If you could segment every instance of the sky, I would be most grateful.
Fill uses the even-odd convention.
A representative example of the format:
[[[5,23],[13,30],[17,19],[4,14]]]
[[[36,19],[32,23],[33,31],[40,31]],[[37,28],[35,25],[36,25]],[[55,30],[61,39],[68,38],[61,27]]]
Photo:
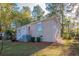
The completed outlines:
[[[32,11],[34,6],[38,5],[45,11],[45,15],[49,12],[46,10],[46,6],[45,3],[21,3],[17,5],[21,6],[19,7],[26,6],[30,7],[31,11]],[[65,14],[66,16],[74,18],[75,16],[76,9],[78,8],[79,4],[77,5],[76,5],[71,13],[67,13]]]
[[[21,3],[17,5],[21,6],[19,7],[26,6],[30,7],[31,11],[32,11],[34,6],[38,5],[45,11],[45,15],[49,12],[44,8],[46,8],[45,3]]]
[[[32,12],[34,6],[37,5],[38,5],[45,11],[45,15],[49,12],[44,8],[46,8],[45,3],[20,3],[19,5],[20,7],[25,6],[29,6]],[[75,12],[78,6],[77,4],[74,8],[74,10],[70,13],[66,13],[66,16],[75,17]]]
[[[79,4],[76,4],[73,8],[72,6],[73,10],[72,9],[71,13],[66,13],[65,15],[69,17],[75,18],[76,17],[76,13],[75,15],[77,9],[79,6]]]

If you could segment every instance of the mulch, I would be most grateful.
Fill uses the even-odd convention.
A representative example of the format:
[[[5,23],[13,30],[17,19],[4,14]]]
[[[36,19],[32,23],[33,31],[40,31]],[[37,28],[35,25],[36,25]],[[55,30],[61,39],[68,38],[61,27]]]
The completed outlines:
[[[28,42],[29,44],[37,46],[47,46],[53,44],[52,42]]]
[[[53,46],[57,46],[62,45],[62,44],[51,42],[25,42],[25,44],[28,44],[36,46],[49,46],[49,45]]]
[[[53,45],[57,46],[62,44],[50,42],[14,42],[13,43],[18,44],[22,43],[20,44],[28,44],[36,46],[45,46],[51,45],[55,46]]]

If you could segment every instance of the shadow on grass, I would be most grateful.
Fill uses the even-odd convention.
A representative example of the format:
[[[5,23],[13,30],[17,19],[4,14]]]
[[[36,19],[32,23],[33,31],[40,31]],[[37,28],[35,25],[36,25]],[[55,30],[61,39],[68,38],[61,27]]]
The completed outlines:
[[[33,55],[40,56],[49,56],[47,55],[52,56],[78,56],[79,54],[79,42],[67,43],[65,46],[63,43],[63,45],[55,43],[41,42],[25,42],[27,43],[21,42],[12,42],[8,40],[6,41],[5,39],[4,43],[4,47],[2,48],[4,48],[2,53],[1,56],[29,56]],[[1,47],[1,41],[0,43],[0,49]]]
[[[74,43],[70,46],[70,51],[72,51],[68,54],[71,56],[79,56],[79,43]]]
[[[4,48],[2,53],[1,56],[30,56],[34,53],[43,49],[51,45],[53,43],[43,42],[33,42],[35,43],[31,42],[24,43],[20,42],[13,42],[6,40],[8,41],[4,41],[4,47],[2,48]],[[0,46],[1,48],[1,44],[0,42]]]
[[[75,42],[73,42],[69,44],[68,43],[68,47],[67,45],[68,49],[64,50],[63,49],[64,55],[69,56],[79,56],[79,41],[77,42],[73,41]]]

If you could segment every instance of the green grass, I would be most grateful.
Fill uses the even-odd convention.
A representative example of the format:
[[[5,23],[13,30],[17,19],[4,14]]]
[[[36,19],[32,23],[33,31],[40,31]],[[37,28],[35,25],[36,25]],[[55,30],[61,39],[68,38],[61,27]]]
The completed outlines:
[[[55,44],[51,43],[53,44],[41,45],[35,45],[35,43],[24,43],[14,42],[8,41],[4,41],[4,45],[3,49],[4,47],[2,54],[0,55],[7,56],[32,56],[30,55],[37,56],[65,56],[63,55],[67,56],[71,55],[75,56],[73,55],[79,55],[79,42],[78,41],[76,42],[73,40],[63,40],[66,42],[62,45],[58,44]],[[1,47],[1,41],[0,43],[0,49]],[[38,42],[38,44],[39,44],[39,43]]]
[[[30,43],[20,43],[16,42],[4,41],[4,47],[3,51],[1,55],[23,55],[21,56],[28,55],[26,56],[31,55],[36,52],[48,46],[41,46],[33,45]],[[0,42],[0,46],[1,48],[1,44]]]

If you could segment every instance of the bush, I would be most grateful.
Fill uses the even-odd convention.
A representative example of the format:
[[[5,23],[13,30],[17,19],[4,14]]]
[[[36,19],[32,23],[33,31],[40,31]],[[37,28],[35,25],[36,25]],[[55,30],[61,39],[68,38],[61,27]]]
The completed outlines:
[[[7,30],[6,29],[5,34],[7,40],[15,41],[16,40],[15,36],[16,38],[15,33],[15,31],[11,30]]]
[[[0,33],[0,40],[2,40],[2,33]]]
[[[65,39],[74,39],[74,37],[78,36],[76,35],[77,31],[73,29],[68,29],[70,30],[64,30],[63,37]]]
[[[64,39],[68,39],[68,33],[66,31],[64,34],[63,32],[63,37]]]
[[[75,36],[75,39],[79,40],[79,32],[77,32]]]
[[[41,37],[37,37],[37,42],[40,42],[41,41]]]
[[[74,39],[79,40],[79,32],[76,28],[75,30],[71,30],[68,32],[64,32],[63,34],[63,38],[66,39]]]
[[[35,42],[35,37],[31,37],[31,41],[34,42]]]
[[[70,35],[72,38],[75,37],[75,33],[76,32],[72,31],[71,30]]]

